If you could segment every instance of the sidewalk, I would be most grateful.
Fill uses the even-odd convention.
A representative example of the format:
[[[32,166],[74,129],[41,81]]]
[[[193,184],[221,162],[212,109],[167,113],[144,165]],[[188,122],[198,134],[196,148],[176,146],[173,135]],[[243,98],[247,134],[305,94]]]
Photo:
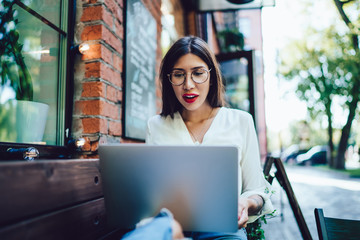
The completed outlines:
[[[314,167],[294,166],[285,166],[286,172],[292,186],[310,232],[314,240],[318,240],[317,232],[314,214],[314,208],[323,208],[325,216],[339,218],[360,219],[360,187],[360,178],[351,178],[344,174]],[[272,198],[273,205],[277,210],[278,216],[267,220],[267,224],[263,223],[262,228],[264,228],[266,240],[297,240],[302,239],[301,235],[286,195],[275,178],[272,188],[276,191]]]

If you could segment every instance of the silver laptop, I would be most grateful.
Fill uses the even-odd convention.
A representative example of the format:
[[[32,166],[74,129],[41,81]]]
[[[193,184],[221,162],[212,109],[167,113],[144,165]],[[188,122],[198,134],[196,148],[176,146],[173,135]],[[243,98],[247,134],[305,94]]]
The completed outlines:
[[[238,180],[238,152],[236,147],[224,146],[159,146],[140,144],[119,144],[117,145],[101,145],[99,148],[100,164],[106,211],[108,223],[111,227],[117,227],[125,229],[133,229],[136,223],[145,218],[154,216],[164,207],[169,209],[182,226],[184,231],[215,232],[237,232]]]

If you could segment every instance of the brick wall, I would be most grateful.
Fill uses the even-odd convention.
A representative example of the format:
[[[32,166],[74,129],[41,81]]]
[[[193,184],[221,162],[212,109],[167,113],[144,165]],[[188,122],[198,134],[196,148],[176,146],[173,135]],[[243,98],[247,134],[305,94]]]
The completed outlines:
[[[90,156],[96,153],[99,143],[133,142],[122,138],[122,100],[123,94],[122,90],[123,82],[127,80],[121,78],[123,69],[123,41],[125,32],[123,19],[124,9],[124,0],[84,0],[78,1],[77,12],[77,19],[75,29],[75,40],[78,44],[85,42],[89,44],[90,48],[80,59],[76,59],[75,70],[75,86],[73,120],[73,127],[72,132],[74,138],[85,137],[86,143],[83,148],[84,154]],[[152,1],[146,0],[144,4],[157,21],[158,29],[157,39],[158,45],[156,71],[158,71],[161,58],[160,40],[161,32],[161,0]]]

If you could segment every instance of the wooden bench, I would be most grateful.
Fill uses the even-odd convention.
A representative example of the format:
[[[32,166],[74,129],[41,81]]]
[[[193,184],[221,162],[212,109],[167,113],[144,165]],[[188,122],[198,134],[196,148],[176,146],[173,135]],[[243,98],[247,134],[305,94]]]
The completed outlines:
[[[98,159],[76,159],[72,160],[41,160],[32,162],[14,161],[0,162],[0,239],[120,239],[123,233],[122,231],[107,228],[105,207]],[[276,169],[275,177],[279,182],[286,192],[299,227],[304,239],[312,239],[280,159],[269,157],[266,162],[264,168],[264,173],[271,184],[274,177],[269,171],[274,164]]]
[[[76,160],[43,160],[31,162],[17,161],[0,162],[0,239],[120,239],[122,232],[106,228],[106,217],[98,159],[78,159]]]

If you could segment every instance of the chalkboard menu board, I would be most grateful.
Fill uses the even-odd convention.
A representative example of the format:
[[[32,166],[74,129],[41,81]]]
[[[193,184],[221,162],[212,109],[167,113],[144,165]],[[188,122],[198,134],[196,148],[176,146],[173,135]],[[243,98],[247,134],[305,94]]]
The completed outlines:
[[[155,76],[157,41],[157,30],[156,21],[140,0],[128,0],[126,3],[125,53],[124,95],[123,124],[124,137],[143,140],[145,139],[147,122],[148,118],[156,114]]]

